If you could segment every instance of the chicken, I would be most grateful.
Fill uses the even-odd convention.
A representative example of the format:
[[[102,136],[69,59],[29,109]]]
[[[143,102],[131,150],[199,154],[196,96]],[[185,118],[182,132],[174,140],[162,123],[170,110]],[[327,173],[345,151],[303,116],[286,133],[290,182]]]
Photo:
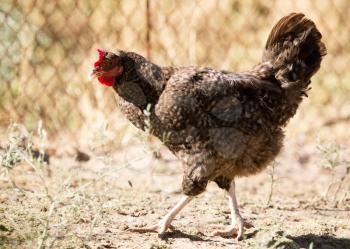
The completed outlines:
[[[300,13],[292,13],[279,21],[271,31],[264,49],[261,62],[251,70],[241,73],[236,73],[203,67],[162,67],[154,64],[138,54],[120,50],[109,52],[99,49],[99,59],[94,65],[90,77],[97,77],[99,82],[115,90],[119,108],[136,127],[143,130],[147,129],[170,149],[183,164],[183,178],[182,185],[184,196],[168,214],[156,225],[150,227],[130,229],[139,232],[158,232],[161,236],[172,227],[171,222],[179,212],[197,195],[205,191],[208,181],[215,181],[220,188],[227,190],[232,220],[232,224],[226,229],[215,232],[214,235],[242,238],[244,222],[240,214],[235,193],[235,178],[258,173],[265,168],[280,152],[284,136],[283,128],[294,114],[309,89],[310,79],[319,69],[322,58],[326,53],[325,45],[321,41],[321,35],[313,22]],[[145,117],[144,111],[148,107],[151,114]]]

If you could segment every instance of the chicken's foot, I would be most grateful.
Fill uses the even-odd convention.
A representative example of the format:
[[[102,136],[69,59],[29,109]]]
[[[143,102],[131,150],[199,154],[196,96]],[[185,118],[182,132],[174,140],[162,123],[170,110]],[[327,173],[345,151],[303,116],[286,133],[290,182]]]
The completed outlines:
[[[235,193],[235,184],[234,180],[233,180],[230,185],[229,191],[228,192],[229,196],[228,196],[230,211],[231,209],[231,220],[232,218],[231,224],[229,227],[223,230],[216,231],[213,236],[232,237],[237,237],[237,239],[242,239],[243,233],[243,231],[244,221],[240,214],[238,207],[238,205]]]
[[[174,228],[171,224],[171,223],[176,216],[193,198],[192,196],[185,196],[175,205],[157,225],[152,226],[148,227],[136,228],[131,228],[127,231],[143,233],[150,232],[156,232],[161,236],[169,229],[174,230]]]

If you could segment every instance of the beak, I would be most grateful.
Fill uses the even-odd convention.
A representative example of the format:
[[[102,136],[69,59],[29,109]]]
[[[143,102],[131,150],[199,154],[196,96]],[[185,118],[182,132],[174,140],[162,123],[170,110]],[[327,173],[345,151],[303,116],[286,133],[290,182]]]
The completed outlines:
[[[94,79],[96,76],[96,70],[95,69],[91,70],[91,71],[88,76],[88,78],[90,81]]]

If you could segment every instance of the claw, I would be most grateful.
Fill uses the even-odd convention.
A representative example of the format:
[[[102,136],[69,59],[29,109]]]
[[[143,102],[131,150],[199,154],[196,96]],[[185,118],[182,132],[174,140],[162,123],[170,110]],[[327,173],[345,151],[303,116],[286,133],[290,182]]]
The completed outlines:
[[[236,218],[236,226],[234,225],[229,226],[227,229],[215,231],[213,235],[215,236],[219,236],[229,238],[227,237],[233,238],[231,237],[236,238],[239,240],[241,240],[243,236],[244,228],[245,227],[249,226],[250,224],[243,221],[242,217],[239,215],[237,215]]]
[[[162,237],[168,229],[175,230],[174,226],[171,225],[171,223],[175,217],[180,211],[182,209],[191,201],[193,197],[189,196],[186,196],[182,198],[168,214],[156,225],[148,227],[136,228],[130,228],[126,231],[142,233],[153,232],[158,233],[159,236]]]

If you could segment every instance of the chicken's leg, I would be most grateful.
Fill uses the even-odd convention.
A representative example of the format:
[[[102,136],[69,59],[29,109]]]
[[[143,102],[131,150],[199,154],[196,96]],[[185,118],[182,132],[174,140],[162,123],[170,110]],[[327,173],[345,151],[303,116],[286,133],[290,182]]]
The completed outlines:
[[[234,180],[233,180],[230,185],[229,192],[228,190],[229,197],[228,195],[229,204],[231,212],[231,220],[232,218],[231,224],[228,228],[224,230],[217,231],[213,234],[216,236],[216,235],[224,237],[236,237],[237,235],[237,239],[241,239],[243,234],[243,230],[244,222],[239,212],[238,205],[235,193],[235,184]]]
[[[173,229],[173,227],[171,224],[172,221],[179,212],[191,201],[193,197],[191,196],[185,196],[172,208],[170,212],[168,212],[164,218],[156,225],[150,227],[136,228],[132,228],[128,229],[129,231],[136,232],[144,233],[147,232],[156,232],[160,235],[164,234],[168,228]]]

